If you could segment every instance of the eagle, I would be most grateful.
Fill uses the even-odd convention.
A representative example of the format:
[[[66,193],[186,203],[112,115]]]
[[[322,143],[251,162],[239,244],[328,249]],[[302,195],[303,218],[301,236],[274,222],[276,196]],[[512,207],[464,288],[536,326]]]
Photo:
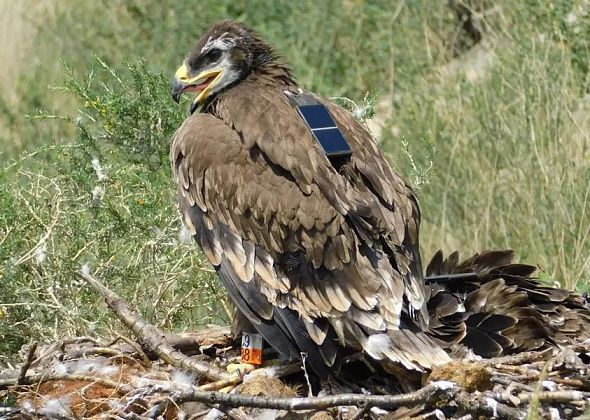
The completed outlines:
[[[171,162],[182,218],[226,288],[231,301],[259,334],[285,359],[296,360],[303,356],[316,375],[328,377],[342,349],[361,349],[373,358],[420,370],[449,360],[447,353],[424,333],[428,325],[427,296],[419,250],[420,211],[414,191],[390,166],[366,127],[345,109],[320,96],[301,89],[288,65],[282,62],[274,50],[256,31],[240,23],[223,21],[208,29],[176,72],[170,89],[176,102],[184,92],[196,92],[191,113],[174,135],[171,151]],[[300,96],[326,109],[352,152],[346,159],[330,159],[293,103]]]
[[[532,277],[535,267],[514,263],[513,251],[487,251],[460,262],[456,252],[445,259],[439,251],[428,265],[424,276],[419,247],[420,212],[415,192],[391,167],[366,127],[346,110],[327,99],[301,88],[290,69],[258,33],[241,23],[224,20],[208,29],[178,69],[171,83],[172,97],[177,101],[188,91],[197,94],[190,108],[191,114],[174,134],[170,156],[180,211],[184,222],[210,263],[214,266],[240,316],[286,360],[303,360],[319,378],[329,378],[338,368],[339,359],[351,351],[362,351],[391,372],[399,367],[420,372],[459,357],[489,357],[566,344],[590,333],[590,313],[584,298],[568,291],[544,286]],[[338,146],[335,151],[321,141],[327,134]],[[318,128],[313,118],[328,121]],[[303,108],[316,110],[306,116]]]

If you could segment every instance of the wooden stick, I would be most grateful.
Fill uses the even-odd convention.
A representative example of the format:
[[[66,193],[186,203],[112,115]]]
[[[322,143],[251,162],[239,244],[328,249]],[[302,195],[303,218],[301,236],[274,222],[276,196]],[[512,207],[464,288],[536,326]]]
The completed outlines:
[[[108,306],[116,313],[119,318],[138,338],[144,342],[147,347],[161,358],[165,362],[171,365],[199,375],[213,381],[217,381],[230,378],[230,375],[207,363],[191,359],[176,350],[166,342],[164,334],[159,329],[143,320],[140,314],[85,270],[77,272],[78,277],[82,279],[101,294]]]
[[[535,388],[529,385],[514,381],[512,377],[508,376],[499,376],[495,375],[497,376],[492,376],[491,380],[492,382],[507,386],[514,386],[525,391],[531,392],[535,392]]]
[[[401,395],[379,395],[345,394],[323,397],[301,398],[274,398],[236,394],[228,394],[216,392],[207,392],[191,390],[184,391],[173,398],[177,405],[191,401],[201,402],[211,405],[217,404],[227,407],[251,407],[284,410],[290,411],[314,409],[318,410],[340,406],[362,406],[386,408],[394,408],[404,405],[433,402],[443,394],[449,399],[457,392],[458,388],[446,382],[442,385],[438,382],[433,382],[417,391]]]
[[[482,360],[479,362],[488,365],[499,365],[520,365],[531,362],[539,360],[546,360],[552,356],[554,349],[550,348],[545,350],[539,351],[530,351],[512,355],[493,358],[492,359]]]
[[[359,407],[358,408],[357,410],[351,418],[350,416],[350,420],[361,420],[367,413],[370,409],[371,407],[367,405],[363,405]]]
[[[455,396],[453,400],[459,407],[461,412],[472,415],[476,418],[493,418],[497,417],[515,419],[523,417],[523,412],[488,397],[471,395],[465,392],[458,392]]]
[[[570,390],[568,391],[543,391],[532,393],[521,393],[517,396],[523,403],[527,403],[535,399],[542,402],[567,403],[578,401],[583,401],[590,396],[586,393],[579,391]]]
[[[27,354],[27,357],[20,370],[20,371],[17,382],[19,385],[23,385],[27,372],[29,369],[34,359],[35,354],[38,344],[37,342],[33,342],[31,345]]]
[[[201,391],[216,391],[229,386],[236,385],[243,381],[242,377],[236,376],[235,377],[213,382],[199,386],[198,389]]]
[[[141,360],[141,364],[145,367],[148,368],[151,366],[151,362],[148,357],[143,350],[140,345],[129,338],[121,334],[117,334],[117,340],[121,340],[128,344],[129,345],[136,351],[138,355]]]
[[[177,350],[184,351],[191,349],[199,350],[202,347],[206,348],[215,346],[218,347],[226,347],[231,345],[233,338],[229,326],[215,326],[205,330],[181,333],[166,333],[166,341]]]
[[[245,413],[239,408],[226,409],[222,407],[218,408],[218,409],[227,415],[229,419],[234,420],[253,420],[253,418],[249,416]]]

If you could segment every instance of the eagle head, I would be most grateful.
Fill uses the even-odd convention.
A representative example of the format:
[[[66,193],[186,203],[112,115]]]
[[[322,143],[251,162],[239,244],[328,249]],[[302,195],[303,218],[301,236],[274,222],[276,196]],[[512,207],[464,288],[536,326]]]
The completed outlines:
[[[173,98],[177,103],[184,92],[195,92],[197,96],[191,106],[191,114],[201,105],[208,103],[219,93],[236,85],[254,71],[274,60],[275,56],[272,47],[268,44],[253,30],[238,22],[224,21],[213,25],[199,40],[194,48],[176,72],[171,84],[171,92]]]

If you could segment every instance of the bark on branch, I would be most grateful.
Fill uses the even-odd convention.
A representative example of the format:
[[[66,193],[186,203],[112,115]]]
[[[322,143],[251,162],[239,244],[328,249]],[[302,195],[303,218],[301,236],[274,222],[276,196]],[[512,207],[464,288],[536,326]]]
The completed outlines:
[[[231,378],[231,375],[209,364],[191,359],[174,349],[170,344],[166,342],[165,334],[154,326],[146,322],[136,310],[132,308],[116,294],[110,290],[88,272],[84,270],[77,272],[78,276],[101,294],[107,304],[117,315],[122,322],[136,335],[145,343],[147,347],[161,358],[165,362],[171,365],[207,378],[208,380],[217,381]]]
[[[454,384],[446,382],[434,382],[417,391],[401,395],[379,395],[345,394],[324,397],[304,398],[273,398],[235,394],[230,394],[215,392],[206,392],[191,390],[182,392],[172,398],[176,404],[180,404],[191,401],[200,402],[211,405],[218,404],[225,407],[251,407],[292,411],[313,409],[318,410],[339,406],[376,407],[388,409],[399,407],[405,405],[414,405],[420,403],[429,403],[454,396],[458,389]]]

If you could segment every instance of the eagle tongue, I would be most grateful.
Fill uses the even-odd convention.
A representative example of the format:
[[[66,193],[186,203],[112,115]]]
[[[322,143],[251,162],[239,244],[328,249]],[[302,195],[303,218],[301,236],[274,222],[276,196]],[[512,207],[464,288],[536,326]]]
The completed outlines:
[[[199,93],[206,89],[209,84],[213,81],[214,77],[211,77],[207,79],[202,83],[197,85],[191,86],[185,90],[188,90]],[[199,107],[199,105],[196,100],[191,104],[190,111],[191,116]]]

